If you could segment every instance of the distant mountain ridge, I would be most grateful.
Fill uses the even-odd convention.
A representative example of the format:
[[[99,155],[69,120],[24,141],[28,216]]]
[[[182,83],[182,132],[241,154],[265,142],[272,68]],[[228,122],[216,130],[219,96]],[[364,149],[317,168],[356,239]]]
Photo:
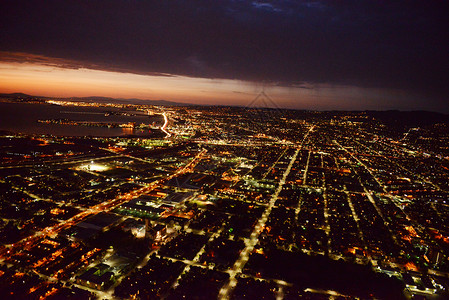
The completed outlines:
[[[30,95],[22,93],[0,93],[0,98],[17,99],[40,99],[49,100],[49,99],[65,101],[90,102],[105,103],[130,104],[145,105],[152,105],[175,106],[189,106],[193,104],[187,103],[183,103],[165,100],[148,100],[133,98],[128,99],[120,98],[114,98],[98,96],[82,97],[56,97],[38,96]]]

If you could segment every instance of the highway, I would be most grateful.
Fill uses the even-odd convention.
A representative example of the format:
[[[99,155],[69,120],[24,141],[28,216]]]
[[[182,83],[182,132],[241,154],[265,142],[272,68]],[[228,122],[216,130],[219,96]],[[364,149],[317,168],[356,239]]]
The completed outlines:
[[[54,159],[55,160],[38,161],[34,163],[20,164],[14,165],[0,166],[0,169],[4,169],[25,168],[35,168],[41,166],[64,165],[70,164],[89,163],[92,161],[104,160],[107,159],[114,158],[118,155],[115,153],[116,155],[112,156],[91,157],[91,155],[83,155],[78,158],[80,159],[75,159],[71,157],[62,158]],[[102,149],[105,150],[107,149]]]
[[[166,134],[166,138],[167,138],[171,137],[171,133],[170,133],[166,130],[168,125],[168,118],[166,112],[165,112],[162,114],[164,118],[164,122],[163,126],[160,127],[161,131],[162,131]]]

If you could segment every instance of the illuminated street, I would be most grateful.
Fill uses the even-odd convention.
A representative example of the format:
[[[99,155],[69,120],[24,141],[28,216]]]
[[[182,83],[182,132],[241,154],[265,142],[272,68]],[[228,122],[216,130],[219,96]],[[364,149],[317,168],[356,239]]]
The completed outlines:
[[[368,117],[356,125],[347,119],[363,119],[364,114],[342,113],[321,119],[290,111],[274,117],[271,111],[257,111],[261,119],[245,119],[254,109],[223,108],[215,110],[197,108],[165,107],[163,123],[153,126],[165,134],[155,138],[127,137],[61,137],[1,136],[4,149],[0,174],[3,207],[1,216],[3,240],[1,255],[0,283],[11,283],[7,291],[25,296],[47,297],[58,295],[105,299],[146,298],[179,299],[199,296],[222,299],[270,297],[275,300],[303,297],[366,297],[368,292],[378,297],[421,295],[445,295],[448,272],[446,245],[449,241],[446,220],[449,216],[447,175],[449,167],[443,144],[436,143],[420,147],[380,135]],[[20,292],[13,282],[22,277],[29,287],[26,293]],[[148,112],[152,109],[136,105],[135,110]],[[325,268],[330,270],[324,274],[315,271]],[[18,148],[20,144],[32,145],[27,148]]]

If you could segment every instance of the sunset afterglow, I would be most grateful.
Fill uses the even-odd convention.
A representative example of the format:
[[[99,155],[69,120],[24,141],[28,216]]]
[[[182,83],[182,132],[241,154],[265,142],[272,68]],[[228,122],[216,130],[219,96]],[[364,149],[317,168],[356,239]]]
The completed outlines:
[[[275,102],[266,105],[289,108],[304,109],[363,109],[394,108],[399,106],[405,109],[410,108],[410,101],[414,98],[404,92],[385,89],[373,89],[348,86],[322,84],[294,86],[284,86],[239,80],[198,78],[175,75],[144,75],[120,72],[97,70],[82,68],[66,68],[54,65],[33,63],[1,62],[0,67],[0,92],[11,93],[18,91],[34,95],[41,95],[60,98],[65,97],[80,97],[99,96],[117,98],[130,98],[173,101],[181,103],[231,105],[246,106],[250,104],[260,91],[265,90]],[[389,107],[388,101],[392,97],[396,98],[395,107]],[[363,102],[359,101],[361,97],[365,98]]]

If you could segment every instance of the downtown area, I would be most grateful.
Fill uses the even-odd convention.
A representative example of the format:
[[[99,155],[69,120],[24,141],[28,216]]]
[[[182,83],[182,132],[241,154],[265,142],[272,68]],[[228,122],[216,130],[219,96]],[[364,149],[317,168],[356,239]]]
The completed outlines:
[[[263,91],[248,107],[155,105],[21,98],[2,99],[2,118],[11,122],[24,118],[16,132],[3,123],[0,134],[0,299],[407,299],[447,299],[449,295],[449,122],[437,120],[441,114],[396,111],[326,112],[276,109]],[[16,116],[7,112],[19,106]],[[405,121],[413,118],[414,125]]]

